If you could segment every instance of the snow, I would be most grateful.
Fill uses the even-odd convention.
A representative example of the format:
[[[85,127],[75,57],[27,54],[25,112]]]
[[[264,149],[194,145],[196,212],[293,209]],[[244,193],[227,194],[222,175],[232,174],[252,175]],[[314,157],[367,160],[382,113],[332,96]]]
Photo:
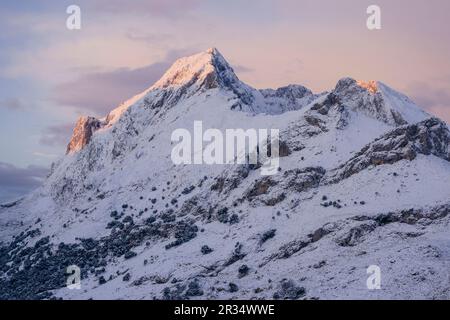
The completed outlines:
[[[420,108],[406,96],[394,90],[388,86],[381,82],[377,82],[377,85],[383,97],[388,109],[396,111],[400,113],[403,118],[409,123],[414,123],[419,122],[427,118],[431,117],[430,115]]]
[[[201,82],[206,78],[208,74],[215,72],[215,68],[213,64],[213,60],[214,56],[220,56],[220,61],[224,61],[219,52],[215,48],[211,48],[206,51],[191,56],[178,59],[168,70],[152,87],[154,89],[163,89],[172,86],[179,87],[192,81],[194,76]]]
[[[201,231],[190,241],[168,250],[164,248],[174,238],[153,240],[132,249],[139,255],[129,260],[118,257],[106,267],[105,280],[111,275],[113,279],[100,286],[94,274],[82,281],[82,290],[57,289],[53,294],[66,299],[144,299],[161,298],[163,288],[172,286],[173,278],[184,284],[195,278],[200,279],[205,294],[200,299],[216,299],[271,298],[281,280],[287,276],[306,288],[307,298],[336,299],[350,299],[449,298],[448,273],[450,262],[449,216],[424,224],[393,223],[375,229],[363,237],[362,242],[350,247],[340,246],[337,240],[360,223],[353,218],[360,216],[372,217],[400,210],[429,208],[449,204],[450,162],[437,157],[420,155],[413,161],[404,160],[391,164],[372,166],[336,183],[320,185],[301,192],[281,187],[282,183],[271,188],[267,197],[283,192],[287,198],[273,206],[267,206],[258,201],[240,200],[261,176],[259,170],[252,171],[230,191],[217,192],[210,189],[217,177],[232,177],[239,166],[203,165],[174,165],[171,161],[171,134],[177,127],[192,130],[194,121],[202,120],[204,128],[275,128],[280,129],[280,138],[290,146],[291,154],[280,159],[281,172],[273,179],[283,182],[283,174],[294,169],[321,166],[328,172],[343,164],[366,145],[397,126],[387,111],[395,110],[409,123],[415,123],[429,116],[403,95],[377,81],[377,93],[361,87],[353,87],[353,80],[345,80],[340,84],[346,86],[340,105],[334,103],[325,114],[317,113],[314,106],[324,103],[328,95],[308,93],[302,98],[289,99],[283,94],[274,96],[275,90],[256,90],[239,81],[217,49],[210,49],[205,52],[178,60],[155,85],[122,104],[102,120],[104,126],[93,134],[92,139],[81,151],[64,157],[55,165],[51,175],[42,187],[12,208],[0,208],[0,241],[8,241],[12,235],[30,226],[36,226],[55,243],[77,243],[77,238],[99,238],[110,233],[106,226],[111,220],[110,213],[115,210],[121,212],[123,203],[134,207],[125,214],[132,214],[136,223],[142,223],[156,208],[159,214],[168,208],[174,208],[178,219],[192,218]],[[218,208],[224,206],[239,216],[239,223],[230,225],[214,220],[208,221],[194,212],[181,212],[180,208],[195,196],[204,207]],[[331,232],[285,259],[272,258],[284,245],[307,238],[309,234],[325,226],[334,226]],[[367,266],[378,264],[382,270],[382,290],[368,290],[365,283]],[[223,264],[233,251],[237,242],[241,243],[246,257],[222,269]],[[373,104],[376,94],[382,95],[382,109],[358,107],[358,100]],[[276,236],[262,245],[258,242],[261,234],[270,229],[276,229]],[[321,206],[324,194],[332,201],[340,200],[343,209]],[[238,267],[246,263],[252,272],[244,278],[237,278]],[[217,75],[218,86],[204,87],[205,80],[212,74]],[[165,94],[170,95],[169,102],[156,109],[151,106]],[[240,291],[233,293],[226,291],[229,281],[238,284]],[[215,250],[204,256],[199,249],[206,244]],[[214,277],[207,273],[207,266],[219,266]],[[181,194],[182,190],[193,185],[197,187],[189,194]],[[126,272],[133,276],[129,283],[121,279]],[[308,117],[316,119],[322,125],[316,126],[307,121]],[[169,203],[174,197],[179,205],[178,209]],[[142,285],[132,285],[133,281],[143,278]],[[313,267],[321,261],[326,261],[325,266]],[[137,214],[145,208],[149,209],[141,217]],[[347,125],[337,128],[343,118]],[[416,237],[406,236],[409,233],[421,233]],[[220,72],[217,62],[224,67]],[[206,175],[207,180],[198,186]],[[242,108],[235,107],[238,101]]]

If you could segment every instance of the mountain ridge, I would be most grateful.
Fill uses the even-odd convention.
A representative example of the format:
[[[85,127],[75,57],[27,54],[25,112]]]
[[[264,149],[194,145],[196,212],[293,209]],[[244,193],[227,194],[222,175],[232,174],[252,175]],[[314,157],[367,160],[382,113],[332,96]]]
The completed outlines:
[[[449,298],[450,290],[448,283],[449,258],[450,190],[449,128],[443,121],[417,110],[406,97],[377,82],[363,84],[349,78],[341,79],[332,91],[316,95],[303,86],[293,85],[280,88],[258,90],[242,84],[228,74],[229,70],[224,65],[225,79],[232,78],[232,87],[211,69],[201,64],[192,77],[174,72],[176,83],[166,79],[155,87],[133,98],[102,119],[85,117],[79,120],[67,154],[56,163],[43,186],[20,201],[0,209],[0,273],[1,299],[45,299],[54,297],[66,299],[255,299],[330,299],[343,298],[372,299],[405,298],[426,299]],[[179,128],[191,129],[194,122],[202,120],[203,128],[280,129],[280,169],[276,175],[265,177],[252,164],[210,165],[176,165],[171,162],[172,132]],[[80,266],[82,290],[70,290],[65,287],[66,269],[70,264]],[[377,264],[382,270],[383,290],[367,290],[367,268]],[[208,51],[193,59],[211,61]],[[254,100],[241,97],[246,89]]]
[[[178,59],[157,82],[141,93],[127,100],[109,113],[106,118],[95,121],[93,118],[89,118],[91,122],[95,122],[95,126],[86,126],[81,117],[75,127],[73,136],[67,149],[67,153],[76,152],[88,142],[93,132],[101,128],[113,125],[127,109],[143,100],[154,100],[152,108],[159,108],[164,105],[176,103],[184,96],[190,96],[200,91],[220,88],[232,92],[238,101],[230,107],[232,109],[255,114],[259,113],[278,114],[303,108],[321,96],[334,95],[345,103],[349,92],[351,96],[356,96],[357,101],[351,101],[350,106],[353,110],[361,109],[367,112],[367,105],[372,106],[366,114],[377,117],[392,125],[400,125],[408,123],[401,114],[411,112],[407,110],[396,110],[394,106],[385,106],[386,95],[406,100],[415,113],[408,120],[417,122],[429,116],[412,103],[407,97],[402,95],[380,82],[376,81],[371,81],[367,83],[349,78],[342,78],[331,93],[325,93],[315,94],[310,90],[302,85],[292,84],[275,89],[254,89],[239,80],[232,68],[216,48],[211,48],[203,52],[187,57]],[[84,142],[78,144],[77,140]]]

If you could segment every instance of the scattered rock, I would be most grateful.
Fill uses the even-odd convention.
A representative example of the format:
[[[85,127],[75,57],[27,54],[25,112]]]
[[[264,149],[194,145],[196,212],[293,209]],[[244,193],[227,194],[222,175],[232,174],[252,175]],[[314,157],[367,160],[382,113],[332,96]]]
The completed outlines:
[[[229,223],[231,224],[235,224],[239,223],[239,218],[237,214],[232,214],[229,219]]]
[[[237,292],[239,289],[237,285],[233,283],[230,282],[229,285],[229,290],[227,290],[231,293]]]
[[[317,269],[321,268],[326,265],[326,261],[324,260],[321,261],[313,265],[313,268]]]
[[[188,289],[186,291],[185,295],[188,297],[202,296],[203,295],[203,291],[201,288],[199,283],[197,279],[193,280],[195,281],[191,281],[188,285]]]
[[[212,250],[208,245],[203,245],[201,249],[201,253],[205,255],[210,253],[213,252],[213,248]]]
[[[239,279],[240,278],[247,276],[249,272],[250,268],[246,265],[245,264],[241,266],[240,266],[238,270],[239,275]]]
[[[127,260],[132,258],[138,255],[136,254],[138,253],[136,253],[132,251],[129,251],[125,253],[124,258]]]
[[[217,213],[217,218],[219,222],[223,223],[227,223],[229,218],[228,212],[228,208],[224,207],[224,208],[219,209]]]
[[[280,287],[278,291],[274,293],[273,298],[277,300],[279,299],[284,300],[296,300],[302,297],[306,294],[306,291],[304,287],[298,286],[297,286],[293,280],[283,279],[280,284]]]
[[[264,243],[275,236],[276,232],[276,229],[272,229],[267,231],[262,234],[260,240],[260,244],[262,244]]]
[[[181,193],[184,195],[186,195],[192,192],[195,188],[195,186],[191,185],[193,186],[187,187],[184,189],[183,190]]]
[[[231,256],[224,264],[224,266],[229,266],[242,259],[247,255],[241,251],[243,246],[238,242],[237,244],[236,242],[235,248]]]
[[[131,278],[131,277],[130,273],[128,273],[121,279],[125,282],[128,282]]]

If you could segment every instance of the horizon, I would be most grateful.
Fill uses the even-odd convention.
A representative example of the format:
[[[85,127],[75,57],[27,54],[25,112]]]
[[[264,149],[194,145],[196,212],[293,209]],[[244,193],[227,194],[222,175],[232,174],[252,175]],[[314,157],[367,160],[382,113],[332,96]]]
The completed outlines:
[[[0,44],[3,50],[0,54],[0,147],[3,151],[0,158],[0,202],[27,192],[40,184],[51,163],[63,155],[77,118],[82,115],[102,117],[124,101],[154,84],[176,60],[215,46],[230,64],[241,81],[257,89],[277,88],[291,84],[303,85],[316,93],[332,90],[339,79],[346,77],[364,81],[377,80],[406,95],[427,112],[450,123],[450,63],[447,58],[450,54],[450,43],[441,40],[450,36],[445,13],[450,11],[450,2],[437,0],[426,3],[419,1],[377,1],[382,10],[382,29],[368,30],[365,24],[367,17],[366,8],[372,1],[345,0],[338,4],[331,1],[259,1],[257,5],[250,1],[243,4],[233,1],[225,5],[216,1],[189,0],[169,3],[159,0],[137,1],[123,8],[117,1],[78,1],[77,5],[81,8],[81,30],[66,29],[67,8],[73,2],[45,0],[39,3],[28,2],[2,4],[0,25],[6,32],[0,36]],[[425,26],[416,22],[417,15],[422,15]]]

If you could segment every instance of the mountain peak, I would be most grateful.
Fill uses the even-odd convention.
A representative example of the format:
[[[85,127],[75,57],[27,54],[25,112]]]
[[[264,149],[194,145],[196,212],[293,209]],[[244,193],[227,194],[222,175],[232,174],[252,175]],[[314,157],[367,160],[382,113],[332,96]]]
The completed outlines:
[[[175,87],[190,86],[197,83],[200,86],[204,86],[208,89],[218,87],[230,81],[237,81],[237,78],[232,68],[216,48],[212,47],[200,53],[178,59],[167,71],[160,80],[159,80],[151,87],[154,89],[164,89],[170,87]]]
[[[248,86],[239,81],[232,68],[216,48],[212,47],[205,51],[189,56],[177,59],[158,81],[149,88],[124,102],[110,112],[106,118],[106,123],[110,125],[116,122],[129,107],[151,96],[150,100],[154,106],[166,105],[167,106],[175,104],[183,97],[189,97],[196,93],[215,88],[221,88],[232,91],[242,97],[246,102],[250,102]]]
[[[206,50],[206,53],[213,55],[218,55],[222,56],[221,55],[217,48],[213,47],[210,47],[210,48]]]
[[[237,96],[244,105],[252,106],[255,100],[255,95],[261,94],[257,91],[239,80],[233,69],[217,49],[213,47],[203,52],[179,59],[171,66],[161,79],[156,82],[148,91],[169,90],[174,90],[178,92],[177,96],[183,96],[188,97],[195,93],[218,88],[231,92]],[[243,105],[240,105],[241,110]]]
[[[377,119],[394,126],[419,122],[431,116],[425,112],[412,102],[409,98],[379,81],[358,81],[351,78],[347,77],[339,80],[332,94],[337,97],[339,101],[342,105],[346,106],[355,111],[359,111],[369,116]]]
[[[357,80],[357,85],[358,85],[363,88],[370,92],[372,94],[374,94],[378,92],[378,82],[373,80],[367,81],[368,82],[364,81],[359,80],[358,82]]]
[[[358,87],[365,90],[371,94],[376,94],[379,90],[379,82],[374,80],[365,81],[361,80],[356,80],[352,78],[348,77],[339,80],[336,86],[336,91],[340,91],[346,88],[353,87]]]

